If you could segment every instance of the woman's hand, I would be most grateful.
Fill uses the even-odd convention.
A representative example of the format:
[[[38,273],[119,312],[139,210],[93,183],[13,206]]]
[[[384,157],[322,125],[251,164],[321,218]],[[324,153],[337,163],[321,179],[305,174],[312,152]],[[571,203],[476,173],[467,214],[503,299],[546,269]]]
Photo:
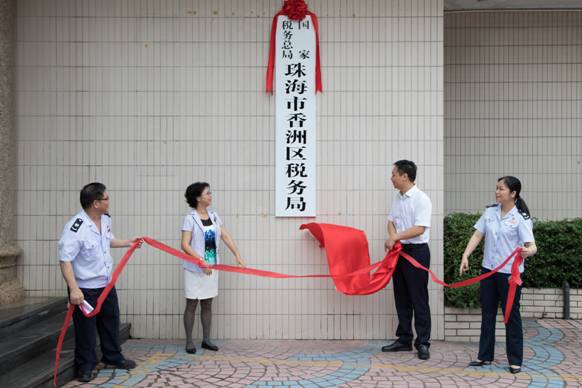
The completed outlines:
[[[528,247],[523,246],[520,252],[520,256],[524,259],[525,259],[530,256],[533,256],[528,248]]]
[[[221,238],[235,257],[238,266],[245,267],[246,265],[239,252],[232,238],[226,228],[222,227],[221,228]]]
[[[462,256],[461,264],[459,270],[459,274],[461,275],[469,269],[469,260],[467,260],[480,243],[484,236],[482,233],[477,230],[476,229],[469,241]]]
[[[459,273],[461,275],[469,269],[469,264],[468,257],[463,257],[460,264]]]
[[[533,242],[527,242],[529,243],[525,243],[525,245],[522,249],[520,253],[520,256],[524,259],[531,256],[535,255],[537,252],[537,247],[535,243]]]

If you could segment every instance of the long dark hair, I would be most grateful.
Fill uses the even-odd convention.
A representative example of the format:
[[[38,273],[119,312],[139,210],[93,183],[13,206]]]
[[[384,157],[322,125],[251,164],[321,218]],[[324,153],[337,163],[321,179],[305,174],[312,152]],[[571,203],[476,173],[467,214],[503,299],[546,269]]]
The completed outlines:
[[[499,178],[497,182],[503,181],[504,184],[509,188],[510,192],[516,192],[515,203],[516,206],[521,215],[526,219],[531,218],[530,212],[528,207],[525,201],[520,197],[521,187],[521,183],[519,179],[513,176],[504,176]]]

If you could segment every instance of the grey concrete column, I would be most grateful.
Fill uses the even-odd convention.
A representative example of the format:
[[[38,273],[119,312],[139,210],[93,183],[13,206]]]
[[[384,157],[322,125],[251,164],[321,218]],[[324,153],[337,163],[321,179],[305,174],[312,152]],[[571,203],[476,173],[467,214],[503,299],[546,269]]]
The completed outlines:
[[[23,290],[17,278],[16,269],[16,262],[21,252],[20,248],[15,244],[16,229],[15,208],[16,170],[15,111],[14,107],[15,95],[14,90],[16,33],[15,35],[16,17],[16,0],[0,0],[0,304],[10,303],[19,299],[23,296]]]

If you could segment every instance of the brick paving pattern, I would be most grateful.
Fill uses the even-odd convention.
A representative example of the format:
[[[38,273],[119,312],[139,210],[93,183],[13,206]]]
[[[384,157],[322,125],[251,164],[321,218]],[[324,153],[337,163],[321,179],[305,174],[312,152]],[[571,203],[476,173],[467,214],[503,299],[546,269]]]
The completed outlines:
[[[431,348],[431,358],[427,361],[419,360],[414,352],[383,353],[379,350],[387,341],[298,341],[242,340],[216,341],[221,347],[219,352],[202,351],[199,347],[196,355],[184,353],[182,340],[130,340],[123,346],[125,355],[139,363],[136,369],[129,371],[100,369],[97,378],[89,384],[69,383],[66,387],[96,386],[101,387],[253,387],[451,387],[561,387],[582,386],[582,321],[548,319],[524,321],[525,335],[524,364],[522,373],[513,375],[508,372],[504,343],[497,343],[495,361],[491,366],[479,368],[466,366],[477,355],[477,344],[434,341]]]

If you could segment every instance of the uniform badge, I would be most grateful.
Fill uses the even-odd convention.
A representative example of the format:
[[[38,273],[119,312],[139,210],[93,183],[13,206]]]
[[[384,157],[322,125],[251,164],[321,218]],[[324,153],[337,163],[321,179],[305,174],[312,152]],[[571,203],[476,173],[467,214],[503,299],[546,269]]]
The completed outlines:
[[[71,226],[70,230],[76,233],[79,229],[81,225],[82,225],[84,221],[80,218],[77,218],[73,225]]]

